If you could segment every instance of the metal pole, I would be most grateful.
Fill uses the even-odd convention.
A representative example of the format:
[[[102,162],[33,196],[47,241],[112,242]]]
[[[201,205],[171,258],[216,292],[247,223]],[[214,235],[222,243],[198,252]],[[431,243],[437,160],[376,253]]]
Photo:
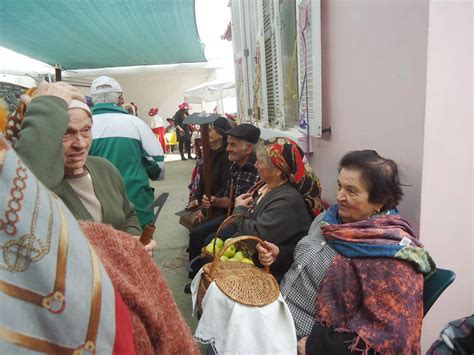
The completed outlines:
[[[220,95],[220,99],[222,112],[221,115],[224,116],[225,114],[224,105],[222,95],[222,90],[219,91]]]
[[[60,65],[56,65],[55,68],[55,78],[56,82],[62,81],[62,69]]]

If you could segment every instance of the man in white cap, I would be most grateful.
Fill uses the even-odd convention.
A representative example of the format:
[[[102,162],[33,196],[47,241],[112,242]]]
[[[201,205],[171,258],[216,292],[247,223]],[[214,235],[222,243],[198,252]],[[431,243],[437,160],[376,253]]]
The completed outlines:
[[[164,154],[162,146],[146,123],[138,117],[131,115],[119,105],[123,102],[121,85],[115,80],[106,76],[100,76],[93,81],[91,87],[91,95],[94,105],[92,109],[94,125],[92,129],[93,135],[93,140],[89,155],[105,157],[117,167],[123,177],[128,196],[143,227],[151,222],[153,218],[153,211],[149,208],[154,199],[153,189],[149,186],[149,179],[155,180],[164,178]]]

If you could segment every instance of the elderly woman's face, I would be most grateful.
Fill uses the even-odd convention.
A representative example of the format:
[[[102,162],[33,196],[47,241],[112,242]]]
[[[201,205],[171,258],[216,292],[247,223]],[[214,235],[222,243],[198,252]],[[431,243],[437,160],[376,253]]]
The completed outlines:
[[[338,184],[337,201],[339,205],[339,215],[344,223],[350,223],[365,220],[371,216],[374,212],[382,207],[382,204],[376,204],[369,202],[369,192],[366,187],[361,178],[361,174],[359,170],[343,168],[339,173]]]
[[[258,171],[260,177],[262,181],[266,182],[264,183],[269,183],[273,177],[275,173],[275,169],[272,169],[268,167],[262,159],[257,159],[255,165]]]
[[[217,132],[214,128],[210,127],[209,130],[209,142],[211,146],[213,146],[222,142],[223,137],[217,133]]]
[[[69,109],[70,120],[65,134],[63,138],[64,162],[65,174],[71,176],[83,174],[86,161],[88,156],[88,152],[92,141],[92,120],[83,109],[75,108]]]
[[[266,165],[268,164],[266,156],[265,157],[266,151],[257,150],[257,159],[255,165],[258,171],[261,180],[268,184],[276,180],[280,180],[281,176],[281,171],[272,165],[270,166]]]

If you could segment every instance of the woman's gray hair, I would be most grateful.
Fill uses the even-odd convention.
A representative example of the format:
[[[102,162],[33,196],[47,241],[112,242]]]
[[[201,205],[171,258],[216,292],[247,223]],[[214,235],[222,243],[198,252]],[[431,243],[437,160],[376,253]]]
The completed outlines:
[[[273,163],[270,158],[263,142],[264,141],[260,141],[253,147],[256,147],[256,151],[257,159],[262,161],[267,168],[274,169],[278,169]]]
[[[119,104],[119,99],[122,94],[123,93],[99,93],[97,94],[93,94],[92,93],[91,98],[94,104],[104,103],[108,103]]]

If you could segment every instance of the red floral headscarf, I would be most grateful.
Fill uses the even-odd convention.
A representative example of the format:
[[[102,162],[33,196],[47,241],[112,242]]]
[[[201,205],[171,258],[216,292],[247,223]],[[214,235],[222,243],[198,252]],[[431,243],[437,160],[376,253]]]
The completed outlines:
[[[302,150],[295,141],[284,137],[276,137],[264,141],[264,145],[267,153],[270,159],[275,166],[284,173],[288,175],[290,182],[294,188],[298,190],[302,196],[308,209],[314,217],[318,215],[325,209],[321,203],[321,190],[319,178],[309,164]]]

